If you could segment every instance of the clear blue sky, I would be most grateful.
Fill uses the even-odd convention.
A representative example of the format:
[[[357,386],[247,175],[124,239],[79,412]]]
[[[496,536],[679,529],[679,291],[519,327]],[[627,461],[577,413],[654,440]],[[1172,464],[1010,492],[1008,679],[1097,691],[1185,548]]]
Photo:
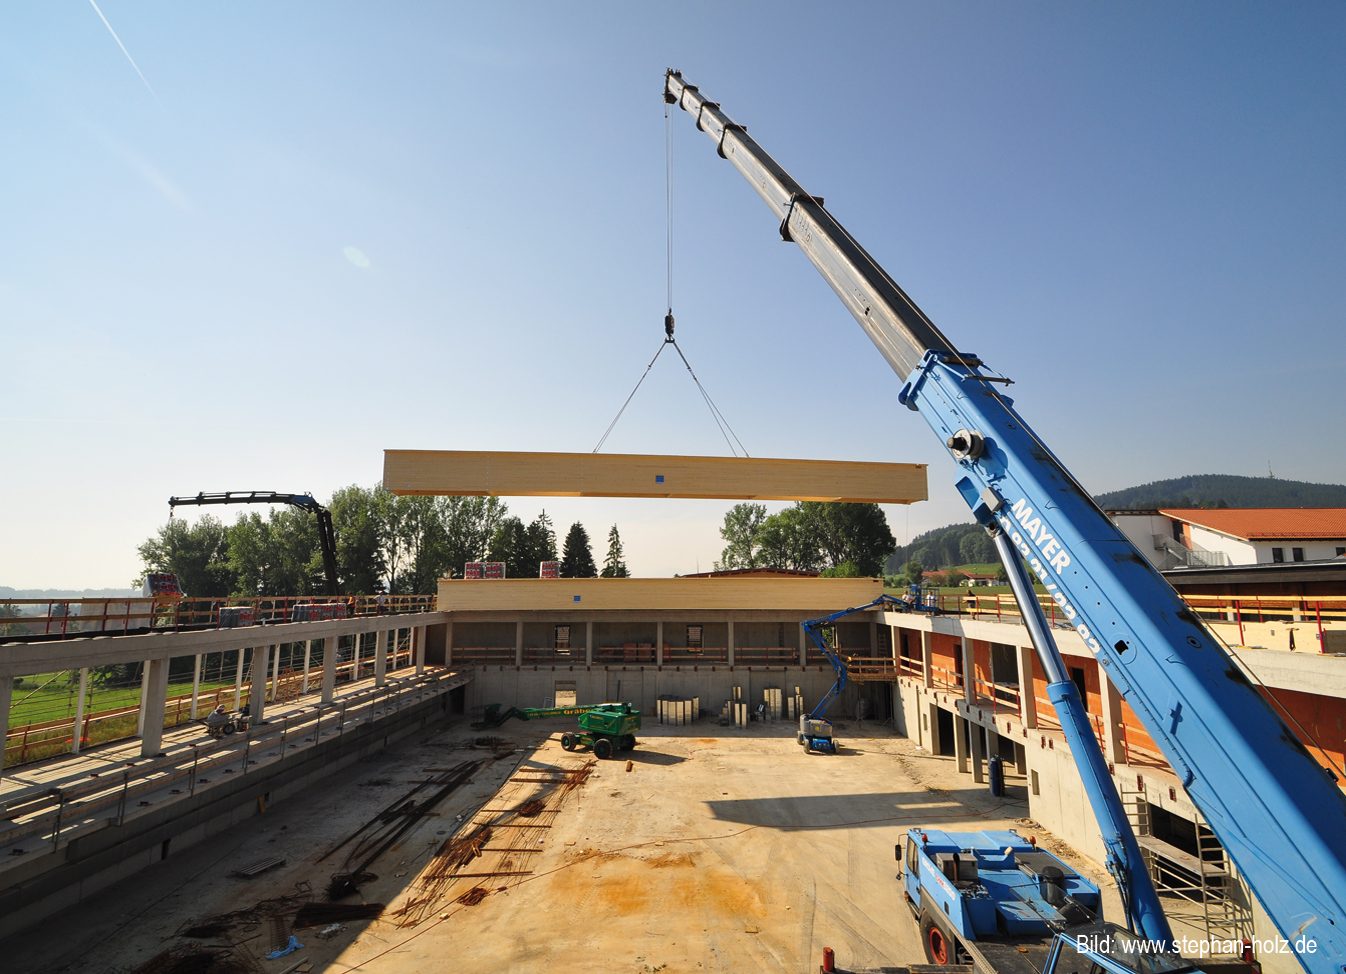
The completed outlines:
[[[1199,471],[1343,482],[1346,223],[1346,8],[1338,3],[677,3],[162,3],[99,0],[143,79],[86,0],[33,0],[0,5],[0,331],[3,353],[0,585],[124,586],[139,569],[134,547],[165,522],[169,494],[228,489],[308,490],[324,498],[341,485],[377,481],[384,447],[589,451],[659,343],[665,309],[663,68],[679,66],[838,216],[951,337],[1015,379],[1018,407],[1088,488],[1097,492]],[[743,181],[681,113],[675,119],[675,306],[683,348],[753,455],[929,462],[932,502],[889,512],[897,540],[964,516],[947,459],[922,422],[895,404],[899,381]],[[708,569],[725,503],[582,500],[545,503],[560,527],[581,518],[599,543],[615,520],[637,574]],[[614,452],[721,453],[724,445],[684,371],[663,358],[605,448]],[[541,504],[515,499],[509,506],[528,521]]]

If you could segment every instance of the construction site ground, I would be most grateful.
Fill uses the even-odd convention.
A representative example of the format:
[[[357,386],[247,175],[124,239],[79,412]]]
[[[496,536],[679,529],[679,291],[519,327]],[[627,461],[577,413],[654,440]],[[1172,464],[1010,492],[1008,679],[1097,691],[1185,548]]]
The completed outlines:
[[[30,972],[255,972],[590,971],[815,971],[825,944],[847,968],[923,962],[916,926],[900,897],[894,848],[910,825],[965,829],[1015,827],[1031,833],[1111,891],[1103,876],[1026,820],[1021,787],[998,799],[954,769],[953,759],[927,755],[883,725],[838,726],[839,755],[804,754],[788,721],[725,728],[709,717],[689,726],[646,726],[637,749],[607,762],[559,747],[565,720],[473,731],[464,717],[342,771],[304,800],[284,802],[206,842],[181,852],[1,945],[7,970]],[[387,905],[379,919],[333,919],[326,901],[333,875],[361,866],[373,853],[355,894],[339,900],[338,910],[367,903]],[[273,961],[264,955],[286,942],[304,945]],[[314,925],[295,927],[297,909],[306,905]],[[1114,891],[1106,911],[1119,915]]]

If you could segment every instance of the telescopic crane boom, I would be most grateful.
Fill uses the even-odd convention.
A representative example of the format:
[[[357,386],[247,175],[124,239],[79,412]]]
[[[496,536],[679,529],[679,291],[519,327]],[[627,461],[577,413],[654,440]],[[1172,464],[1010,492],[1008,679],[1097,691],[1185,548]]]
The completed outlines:
[[[897,400],[921,415],[948,449],[956,466],[956,486],[978,522],[992,533],[1009,564],[1025,560],[1154,738],[1186,790],[1290,946],[1315,944],[1295,953],[1311,974],[1342,974],[1346,948],[1346,796],[1252,684],[1245,672],[1110,520],[1016,410],[977,356],[957,348],[826,209],[821,200],[807,193],[738,125],[676,71],[667,72],[664,100],[685,110],[772,210],[783,239],[797,243],[904,382]],[[1141,875],[1144,866],[1131,859],[1121,867]]]
[[[200,493],[196,495],[170,497],[169,502],[171,508],[184,505],[208,505],[246,503],[287,504],[312,512],[315,516],[318,529],[320,547],[329,594],[336,595],[341,594],[337,568],[335,531],[330,511],[322,505],[310,494],[295,494],[264,491]]]

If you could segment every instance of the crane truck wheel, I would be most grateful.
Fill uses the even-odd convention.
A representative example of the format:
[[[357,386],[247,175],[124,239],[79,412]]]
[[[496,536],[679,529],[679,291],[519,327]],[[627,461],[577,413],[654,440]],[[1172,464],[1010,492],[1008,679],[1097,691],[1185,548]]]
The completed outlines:
[[[573,734],[567,733],[563,733],[560,739],[560,743],[563,749],[570,752],[576,748],[576,742]]]
[[[593,745],[593,752],[596,757],[600,759],[607,759],[611,757],[614,752],[613,742],[607,738],[597,738]]]
[[[959,963],[964,952],[959,949],[956,939],[947,933],[940,923],[927,913],[921,917],[920,928],[921,936],[927,960],[934,964],[950,964]]]

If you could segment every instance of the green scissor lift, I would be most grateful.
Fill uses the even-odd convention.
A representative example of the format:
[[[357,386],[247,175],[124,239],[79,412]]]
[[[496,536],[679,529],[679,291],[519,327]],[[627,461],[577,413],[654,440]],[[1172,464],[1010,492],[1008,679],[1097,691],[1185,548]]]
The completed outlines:
[[[487,704],[482,720],[473,726],[479,729],[498,727],[509,719],[532,720],[571,716],[578,717],[578,731],[563,733],[560,744],[567,751],[583,746],[591,747],[596,758],[607,759],[617,752],[631,750],[637,743],[634,733],[641,728],[641,712],[628,703],[604,703],[595,705],[579,705],[545,708],[514,708],[502,709],[500,704]]]

